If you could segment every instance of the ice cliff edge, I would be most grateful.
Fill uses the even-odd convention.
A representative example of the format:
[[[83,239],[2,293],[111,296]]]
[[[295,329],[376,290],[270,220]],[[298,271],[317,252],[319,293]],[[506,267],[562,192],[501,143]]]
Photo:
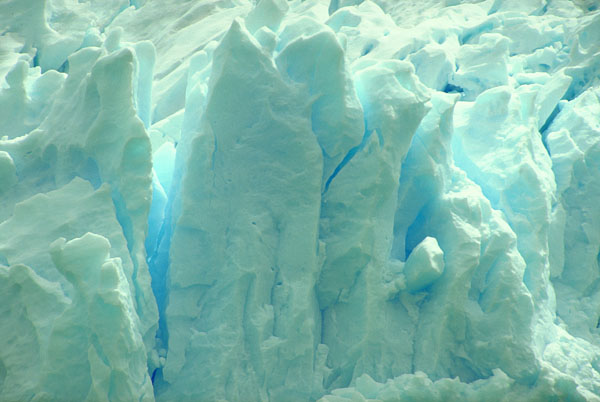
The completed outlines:
[[[131,401],[447,401],[600,400],[600,94],[600,5],[593,1],[548,0],[424,1],[353,0],[63,1],[6,0],[0,8],[0,401],[46,400]]]

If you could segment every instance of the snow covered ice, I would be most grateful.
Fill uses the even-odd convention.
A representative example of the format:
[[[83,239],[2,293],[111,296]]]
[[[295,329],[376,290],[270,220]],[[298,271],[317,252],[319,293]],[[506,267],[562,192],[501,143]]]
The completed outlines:
[[[596,0],[163,0],[0,0],[0,401],[495,401],[600,401],[600,3]]]

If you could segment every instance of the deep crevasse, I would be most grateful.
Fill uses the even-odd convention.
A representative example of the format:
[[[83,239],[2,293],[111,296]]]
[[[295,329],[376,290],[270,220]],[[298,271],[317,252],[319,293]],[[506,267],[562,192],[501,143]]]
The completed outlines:
[[[0,76],[0,233],[0,400],[317,400],[600,400],[600,267],[598,140],[600,136],[600,14],[594,1],[547,0],[462,2],[322,1],[245,0],[183,1],[13,1],[0,4]]]

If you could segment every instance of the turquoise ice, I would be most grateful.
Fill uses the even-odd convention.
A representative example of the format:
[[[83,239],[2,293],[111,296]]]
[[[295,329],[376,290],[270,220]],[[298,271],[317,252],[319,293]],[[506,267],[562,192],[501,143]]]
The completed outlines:
[[[600,401],[600,3],[594,0],[460,0],[408,2],[387,0],[136,0],[6,0],[0,3],[0,401],[449,401]]]

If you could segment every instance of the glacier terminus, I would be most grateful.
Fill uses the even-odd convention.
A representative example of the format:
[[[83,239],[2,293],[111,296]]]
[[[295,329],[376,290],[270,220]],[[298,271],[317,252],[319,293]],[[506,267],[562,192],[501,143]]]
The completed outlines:
[[[478,401],[493,402],[600,401],[600,0],[0,0],[0,402],[100,401],[359,402]]]

